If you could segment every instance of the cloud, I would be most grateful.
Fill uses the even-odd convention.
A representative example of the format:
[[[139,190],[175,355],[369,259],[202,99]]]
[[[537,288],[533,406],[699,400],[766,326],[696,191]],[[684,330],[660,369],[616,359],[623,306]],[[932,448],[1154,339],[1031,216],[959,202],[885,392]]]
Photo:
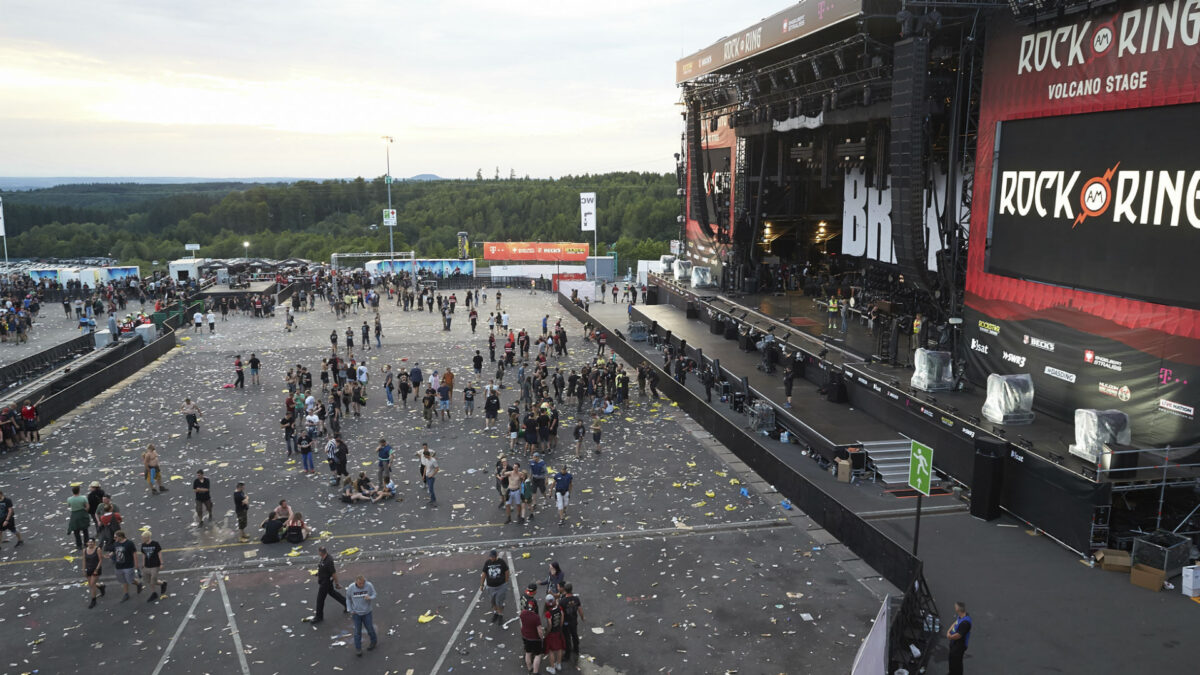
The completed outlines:
[[[7,151],[0,158],[1,175],[342,175],[380,174],[380,134],[393,134],[393,173],[429,172],[468,177],[479,167],[514,167],[519,174],[552,175],[626,168],[669,172],[681,129],[673,80],[673,60],[778,9],[777,2],[707,17],[697,34],[673,35],[697,10],[681,0],[618,0],[600,5],[580,2],[507,2],[386,3],[376,2],[209,3],[201,13],[195,7],[147,0],[74,6],[70,15],[43,3],[16,0],[6,3],[7,21],[0,28],[0,74],[5,102],[0,118]]]

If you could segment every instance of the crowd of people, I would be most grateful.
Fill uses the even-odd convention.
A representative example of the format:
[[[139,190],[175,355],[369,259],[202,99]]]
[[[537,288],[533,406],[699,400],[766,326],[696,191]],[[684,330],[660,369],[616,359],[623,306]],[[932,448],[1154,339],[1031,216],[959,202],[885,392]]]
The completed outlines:
[[[328,498],[348,506],[404,501],[407,496],[392,468],[411,454],[393,448],[385,436],[376,436],[364,453],[374,465],[374,471],[351,470],[352,442],[366,433],[359,420],[378,391],[381,405],[402,412],[419,410],[426,429],[456,423],[479,426],[501,439],[492,479],[506,524],[529,525],[545,510],[563,527],[568,523],[574,479],[565,457],[557,457],[563,409],[574,407],[573,462],[602,454],[603,421],[629,398],[631,375],[607,348],[607,336],[589,325],[573,360],[562,320],[543,315],[534,330],[516,327],[498,289],[491,306],[485,289],[442,292],[408,283],[400,276],[372,284],[347,276],[322,279],[293,295],[287,308],[289,329],[296,313],[315,312],[318,299],[326,303],[333,323],[326,354],[319,363],[267,364],[255,353],[233,359],[233,390],[246,390],[246,368],[252,395],[271,390],[263,382],[281,378],[286,389],[279,412],[281,462],[298,462],[301,473],[316,475],[318,455],[329,471]],[[150,587],[150,603],[164,596],[167,585],[157,577],[165,565],[162,546],[147,530],[139,547],[125,536],[124,514],[96,480],[83,493],[77,484],[68,500],[68,530],[82,556],[90,609],[106,594],[100,579],[105,559],[111,562],[124,591],[122,602]],[[577,622],[584,620],[580,603],[554,563],[547,580],[523,593],[519,618],[528,666],[535,673],[543,664],[553,674],[578,647]],[[391,302],[399,312],[428,312],[435,327],[451,331],[453,315],[464,315],[468,321],[453,327],[475,342],[469,363],[424,364],[414,359],[369,368],[364,353],[384,347],[381,311]],[[244,482],[235,482],[232,494],[238,541],[301,545],[313,535],[313,525],[281,498],[253,531],[249,513],[255,507]],[[354,616],[356,652],[362,654],[361,632],[367,631],[372,650],[377,640],[370,614],[375,588],[360,577],[341,594],[332,556],[321,546],[318,578],[319,596],[312,622],[322,622],[325,599],[331,596]],[[269,316],[269,296],[247,296],[247,302],[215,301],[193,315],[194,331],[211,330],[233,310],[249,316]],[[228,488],[199,469],[192,480],[196,528],[212,528],[215,496]],[[414,452],[426,507],[438,507],[439,452],[423,442]],[[494,552],[485,566],[481,585],[488,589],[497,623],[502,623],[505,596],[494,589],[508,582],[508,572]],[[151,496],[169,491],[158,449],[151,443],[142,454],[143,479]],[[180,408],[188,439],[202,434],[202,402],[186,398]],[[640,394],[658,396],[655,371],[643,363],[635,372]],[[0,526],[17,534],[13,506],[0,496]],[[626,299],[635,301],[637,288],[626,287]],[[25,428],[14,419],[16,437]],[[345,325],[348,314],[364,314]],[[614,302],[620,292],[612,285]]]

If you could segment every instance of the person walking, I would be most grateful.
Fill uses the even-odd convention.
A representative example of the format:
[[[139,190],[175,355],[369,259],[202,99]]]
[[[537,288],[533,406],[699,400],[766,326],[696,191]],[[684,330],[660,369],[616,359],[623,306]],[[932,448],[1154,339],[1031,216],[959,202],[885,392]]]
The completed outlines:
[[[167,582],[158,580],[158,576],[163,567],[162,548],[158,542],[153,540],[151,532],[147,530],[142,533],[140,550],[137,555],[137,567],[141,576],[145,583],[152,591],[147,602],[153,602],[165,594]]]
[[[255,353],[252,353],[248,362],[250,367],[251,377],[251,383],[256,386],[260,385],[259,375],[261,364],[261,360],[257,357]]]
[[[162,479],[162,475],[159,457],[155,444],[149,444],[142,456],[145,474],[145,479],[153,495],[157,495],[158,493],[168,491]]]
[[[186,398],[180,412],[185,416],[187,424],[187,438],[191,438],[193,428],[199,436],[200,432],[200,427],[198,423],[198,417],[203,414],[200,408],[188,398]]]
[[[317,580],[319,588],[315,613],[311,621],[314,625],[321,623],[324,619],[324,607],[326,598],[331,597],[342,605],[348,611],[346,598],[337,590],[341,588],[338,578],[335,565],[325,546],[321,546],[318,550],[319,558]]]
[[[88,609],[94,608],[97,603],[98,595],[102,597],[105,593],[105,584],[99,582],[99,578],[102,572],[102,554],[95,539],[89,539],[81,562],[90,594],[90,601],[88,605]]]
[[[543,651],[543,638],[545,631],[537,606],[536,597],[523,606],[519,615],[523,645],[525,664],[528,671],[534,674],[539,673]]]
[[[480,587],[481,591],[485,591],[492,607],[492,623],[503,624],[503,616],[508,590],[510,571],[506,562],[498,554],[498,550],[492,549],[485,561],[481,575]]]
[[[563,609],[559,606],[555,595],[548,593],[545,597],[545,608],[544,615],[545,619],[544,638],[543,642],[546,662],[548,662],[546,672],[552,674],[557,673],[561,666],[562,657],[565,646],[563,631],[564,617]]]
[[[128,541],[123,530],[117,530],[115,534],[115,541],[110,556],[114,563],[117,579],[122,585],[124,595],[121,602],[130,600],[129,589],[130,584],[135,585],[139,594],[143,589],[143,585],[135,578],[135,566],[136,548],[132,541]]]
[[[591,426],[592,438],[594,445],[594,453],[598,455],[601,454],[601,445],[602,431],[600,417],[597,413],[593,413]]]
[[[555,476],[555,486],[556,502],[559,518],[559,524],[564,525],[566,518],[566,510],[569,505],[573,476],[569,471],[568,466],[564,464],[560,466]]]
[[[233,498],[239,533],[239,541],[243,543],[248,542],[249,538],[245,531],[247,525],[247,521],[249,509],[249,502],[248,497],[245,491],[245,482],[237,482],[236,488]]]
[[[365,576],[359,575],[347,590],[347,608],[351,613],[354,626],[354,643],[357,656],[362,657],[362,632],[364,627],[370,639],[367,651],[374,650],[378,641],[373,622],[373,602],[377,596],[376,590],[370,582],[366,581]]]
[[[789,364],[785,369],[783,375],[783,381],[785,392],[785,407],[790,409],[792,406],[792,395],[794,383],[795,373],[794,365]]]
[[[428,506],[433,507],[437,507],[435,484],[436,477],[440,469],[435,453],[428,448],[427,444],[423,444],[422,458],[422,462],[424,466],[424,481],[429,493],[429,498]]]
[[[565,583],[562,587],[563,596],[559,599],[559,604],[562,608],[564,615],[563,629],[564,637],[564,649],[563,660],[570,660],[573,654],[577,656],[579,652],[579,644],[578,625],[584,618],[580,598],[573,594],[573,587],[571,583]]]
[[[68,498],[69,518],[68,532],[74,535],[77,550],[83,550],[85,540],[89,540],[88,531],[91,521],[88,508],[88,499],[80,494],[80,485],[75,485],[71,488],[72,496]]]
[[[969,645],[970,634],[972,629],[972,619],[967,613],[965,604],[957,601],[954,606],[956,616],[956,620],[946,632],[946,636],[949,641],[949,675],[963,675],[963,661],[965,653]]]
[[[573,430],[573,435],[575,442],[576,457],[579,459],[583,458],[582,446],[587,433],[585,425],[582,419],[578,419],[576,425]]]
[[[386,400],[386,405],[390,407],[394,405],[394,398],[393,394],[394,386],[394,377],[390,365],[385,365],[382,371],[383,375],[383,388],[385,392]]]
[[[209,479],[205,475],[203,469],[197,471],[197,476],[193,483],[193,490],[195,494],[197,521],[197,527],[203,527],[203,513],[207,511],[210,524],[213,517],[212,513],[213,511]]]
[[[235,356],[234,370],[235,368],[235,382],[234,384],[235,388],[239,388],[244,389],[245,385],[244,368],[240,353]]]
[[[6,543],[5,536],[5,532],[12,532],[17,540],[14,548],[22,546],[24,542],[22,536],[16,527],[15,518],[15,508],[12,500],[0,491],[0,544]]]
[[[377,450],[378,479],[377,484],[382,487],[390,481],[390,477],[393,449],[387,442],[385,438],[380,438]]]

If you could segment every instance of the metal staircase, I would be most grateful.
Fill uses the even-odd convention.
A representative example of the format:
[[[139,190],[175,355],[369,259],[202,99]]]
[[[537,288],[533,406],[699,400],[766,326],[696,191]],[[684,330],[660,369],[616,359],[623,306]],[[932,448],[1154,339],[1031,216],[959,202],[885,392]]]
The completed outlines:
[[[907,485],[910,459],[911,441],[907,439],[858,443],[867,454],[869,468],[875,472],[881,482],[891,485]]]

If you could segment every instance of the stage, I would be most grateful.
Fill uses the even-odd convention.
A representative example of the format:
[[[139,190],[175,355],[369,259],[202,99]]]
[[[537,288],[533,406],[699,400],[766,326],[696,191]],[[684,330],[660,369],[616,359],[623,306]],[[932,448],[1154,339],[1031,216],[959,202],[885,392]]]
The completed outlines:
[[[1150,452],[1140,453],[1142,469],[1104,481],[1089,463],[1069,454],[1068,446],[1074,439],[1074,425],[1041,413],[1031,425],[1003,427],[980,419],[984,393],[976,388],[930,394],[909,388],[912,368],[891,366],[871,359],[873,339],[859,321],[848,321],[847,332],[813,336],[801,327],[775,320],[760,310],[780,314],[787,303],[787,317],[806,317],[812,322],[822,315],[824,305],[811,299],[745,296],[735,299],[711,295],[704,289],[692,290],[656,276],[650,298],[661,304],[635,307],[632,314],[678,348],[681,339],[692,357],[718,358],[727,379],[736,386],[746,376],[753,395],[772,402],[778,424],[805,439],[813,449],[832,460],[835,451],[846,446],[900,438],[916,439],[935,448],[934,469],[948,480],[970,489],[976,485],[976,445],[991,442],[1004,449],[999,506],[1083,556],[1106,544],[1113,491],[1152,490],[1156,502],[1162,485],[1187,487],[1200,475],[1194,467],[1175,467]],[[781,377],[783,362],[794,359],[800,365],[796,376],[818,386],[826,384],[832,374],[844,379],[846,404],[793,396],[793,409],[785,409]],[[714,333],[710,327],[714,320],[773,333],[784,354],[773,376],[760,371],[761,355],[752,349],[754,340],[738,339],[738,331]]]
[[[218,299],[222,297],[243,296],[267,294],[274,294],[276,285],[275,281],[255,281],[248,284],[244,287],[233,288],[226,284],[214,284],[199,293],[198,297],[204,299]]]

